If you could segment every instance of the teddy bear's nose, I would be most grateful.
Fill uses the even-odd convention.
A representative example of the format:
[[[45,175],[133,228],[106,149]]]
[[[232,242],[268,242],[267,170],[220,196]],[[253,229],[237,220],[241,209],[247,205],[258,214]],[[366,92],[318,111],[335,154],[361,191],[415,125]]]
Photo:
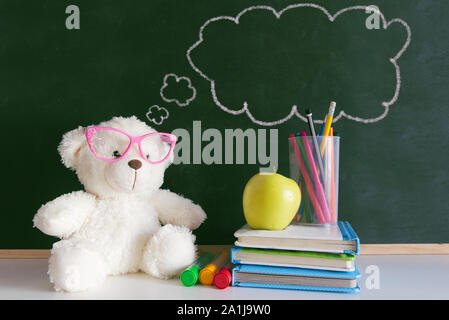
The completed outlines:
[[[136,170],[137,170],[142,167],[142,162],[138,160],[132,160],[128,162],[128,165],[132,168]]]

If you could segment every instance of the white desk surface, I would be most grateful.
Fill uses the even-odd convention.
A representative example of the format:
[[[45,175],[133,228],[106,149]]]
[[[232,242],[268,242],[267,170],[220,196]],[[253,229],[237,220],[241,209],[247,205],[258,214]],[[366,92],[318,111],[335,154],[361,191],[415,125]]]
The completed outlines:
[[[103,286],[97,289],[81,293],[63,293],[55,292],[48,280],[47,271],[47,260],[41,259],[16,260],[0,259],[0,299],[139,299],[208,300],[255,300],[262,299],[266,300],[291,299],[295,300],[312,299],[347,299],[351,300],[376,299],[449,299],[449,255],[364,255],[356,257],[356,264],[362,275],[359,282],[361,290],[358,294],[342,294],[287,290],[232,287],[222,290],[200,285],[193,287],[184,287],[178,279],[164,280],[155,279],[145,274],[132,274],[107,278]],[[371,265],[376,265],[379,269],[379,277],[380,289],[368,289],[365,282],[370,275],[364,271]]]

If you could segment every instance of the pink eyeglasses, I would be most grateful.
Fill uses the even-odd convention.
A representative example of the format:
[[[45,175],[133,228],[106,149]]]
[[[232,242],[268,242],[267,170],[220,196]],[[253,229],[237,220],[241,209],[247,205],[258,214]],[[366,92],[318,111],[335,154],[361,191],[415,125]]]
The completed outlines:
[[[91,126],[86,129],[86,138],[90,149],[96,157],[104,161],[113,162],[118,161],[126,155],[134,143],[137,143],[141,157],[148,162],[152,164],[157,164],[166,160],[172,151],[176,143],[176,136],[168,133],[155,132],[137,137],[132,136],[119,129],[108,127],[101,127]]]

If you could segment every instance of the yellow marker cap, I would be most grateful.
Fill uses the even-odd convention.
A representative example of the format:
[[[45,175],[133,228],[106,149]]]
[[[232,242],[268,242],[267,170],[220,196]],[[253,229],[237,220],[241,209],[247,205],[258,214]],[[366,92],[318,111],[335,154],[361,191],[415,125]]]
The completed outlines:
[[[206,266],[200,271],[199,276],[200,283],[204,285],[212,285],[213,281],[215,275],[218,270],[217,266],[213,264],[209,264]]]
[[[225,250],[210,263],[208,264],[200,271],[199,276],[199,280],[201,284],[206,285],[212,285],[215,274],[217,273],[219,269],[223,267],[229,259],[229,253]]]

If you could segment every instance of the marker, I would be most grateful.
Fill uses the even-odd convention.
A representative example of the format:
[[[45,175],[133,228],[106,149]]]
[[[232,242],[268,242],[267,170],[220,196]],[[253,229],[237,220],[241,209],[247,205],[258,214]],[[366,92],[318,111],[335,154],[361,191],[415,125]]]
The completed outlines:
[[[226,263],[229,259],[229,255],[228,251],[223,251],[222,253],[211,262],[204,267],[200,272],[199,275],[199,279],[202,285],[211,285],[213,282],[214,277],[217,271],[221,269]]]
[[[298,142],[298,144],[302,155],[302,159],[304,159],[304,161],[306,169],[309,174],[310,177],[311,174],[311,170],[309,164],[307,160],[307,156],[302,142],[300,139]],[[309,212],[305,212],[309,214],[306,221],[312,221],[312,216],[311,218],[310,211],[312,210],[311,205],[309,198],[306,193],[305,199],[306,203],[305,201],[306,208],[308,208]],[[319,205],[318,201],[316,200],[316,196],[314,193],[313,196],[318,205],[318,210],[315,210],[315,213],[322,216],[322,209]],[[314,192],[314,187],[312,183],[313,182],[310,182],[311,186],[312,192]],[[321,223],[324,223],[325,221],[324,216]],[[296,134],[300,136],[300,133]],[[309,181],[310,181],[310,178],[309,177]],[[321,212],[321,213],[317,213],[320,212]]]
[[[330,129],[332,122],[333,117],[335,110],[336,104],[333,100],[330,104],[329,110],[327,115],[326,118],[323,132],[322,133],[323,138],[322,139],[320,147],[321,156],[323,156],[325,147],[326,145],[326,138],[329,134]]]
[[[312,152],[311,147],[307,138],[306,131],[302,131],[301,136],[307,156],[311,171],[312,177],[314,181],[318,200],[320,204],[326,222],[331,222],[331,216],[327,202],[324,192],[323,186],[318,175],[315,163]]]
[[[322,181],[324,181],[323,177],[324,171],[324,169],[321,156],[319,150],[319,148],[313,123],[312,114],[311,110],[310,109],[306,109],[306,114],[308,121],[309,126],[313,142],[316,153],[319,169],[319,173],[322,179]],[[301,135],[302,137],[302,132]]]
[[[331,153],[333,149],[332,146],[333,148],[332,138],[328,137],[324,137],[322,138],[330,139],[329,145],[324,149],[324,164],[325,170],[324,175],[325,179],[323,185],[324,183],[324,188],[325,194],[327,201],[330,210],[331,216],[330,222],[333,222],[332,213],[332,205],[331,207],[332,199],[331,187],[332,183],[332,157]]]
[[[304,180],[302,177],[302,173],[300,173],[299,178],[297,183],[298,183],[302,196],[302,200],[300,204],[300,207],[297,213],[293,219],[293,221],[300,221],[302,216],[303,216],[304,210],[304,200],[306,195],[305,184]],[[295,140],[293,141],[296,143],[291,142],[292,147],[295,148],[295,144],[297,149],[297,143],[296,136],[300,135],[297,133],[295,134],[291,134],[289,137],[289,141]]]
[[[301,189],[303,202],[302,200],[301,202],[301,206],[302,205],[304,201],[303,215],[304,217],[304,221],[308,222],[312,221],[312,219],[310,215],[312,209],[311,206],[313,206],[311,198],[312,197],[313,197],[315,202],[316,200],[317,202],[316,197],[314,193],[312,196],[308,196],[307,185],[306,186],[306,190]],[[307,157],[301,140],[297,140],[297,146],[298,144],[302,155],[302,159],[304,159],[304,163],[306,168],[304,172],[309,173],[311,172],[309,165],[307,161]],[[315,210],[315,214],[316,212],[318,216],[318,211],[322,212],[321,209],[318,203],[318,210]],[[308,180],[310,182],[311,188],[311,192],[313,193],[313,185],[310,181],[310,177]],[[296,133],[294,137],[300,137],[300,133]],[[305,185],[306,183],[304,177],[304,175],[302,175],[302,179],[304,182]]]
[[[332,140],[330,153],[331,151],[331,202],[331,206],[332,222],[335,223],[337,222],[336,213],[336,199],[335,172],[335,164],[334,145],[335,143],[334,138]],[[333,127],[330,128],[329,136],[333,137]]]
[[[311,218],[312,209],[311,205],[312,206],[311,202],[310,197],[307,192],[305,192],[303,193],[304,209],[303,216],[302,216],[300,221],[308,222],[312,222],[312,216]],[[306,191],[305,189],[304,191]]]
[[[310,166],[307,160],[307,156],[302,142],[300,139],[298,143],[302,156],[302,157],[304,160],[305,165],[307,170],[308,170],[309,174],[311,174],[311,171]]]
[[[301,200],[299,209],[295,216],[294,215],[293,221],[297,221],[296,222],[300,221],[301,217],[303,213],[304,207],[304,201],[302,201]],[[304,194],[303,190],[302,181],[299,181],[298,184],[301,192],[302,198],[303,200],[304,198]]]
[[[180,279],[184,286],[193,286],[198,280],[199,273],[202,268],[213,260],[215,256],[211,253],[205,253],[194,263],[181,273]]]
[[[304,162],[306,159],[303,160],[301,156],[301,152],[299,151],[298,144],[295,140],[291,139],[290,141],[292,145],[294,152],[296,158],[300,167],[301,172],[305,182],[307,191],[313,206],[315,212],[320,223],[325,223],[326,221],[319,203],[316,198],[313,185],[310,179]]]
[[[230,284],[232,280],[232,270],[233,266],[231,262],[229,262],[215,274],[213,282],[216,288],[220,289],[224,289],[228,287]]]
[[[335,197],[334,202],[335,200],[335,221],[336,223],[338,219],[337,215],[338,205],[338,178],[339,170],[335,170],[334,173],[335,188],[335,192],[334,193]],[[339,159],[334,159],[335,167],[336,168],[338,168],[339,164]],[[340,135],[339,133],[334,131],[334,137],[340,137]],[[333,154],[335,155],[335,143],[334,146],[334,150]],[[340,153],[340,150],[338,150],[338,153]]]

